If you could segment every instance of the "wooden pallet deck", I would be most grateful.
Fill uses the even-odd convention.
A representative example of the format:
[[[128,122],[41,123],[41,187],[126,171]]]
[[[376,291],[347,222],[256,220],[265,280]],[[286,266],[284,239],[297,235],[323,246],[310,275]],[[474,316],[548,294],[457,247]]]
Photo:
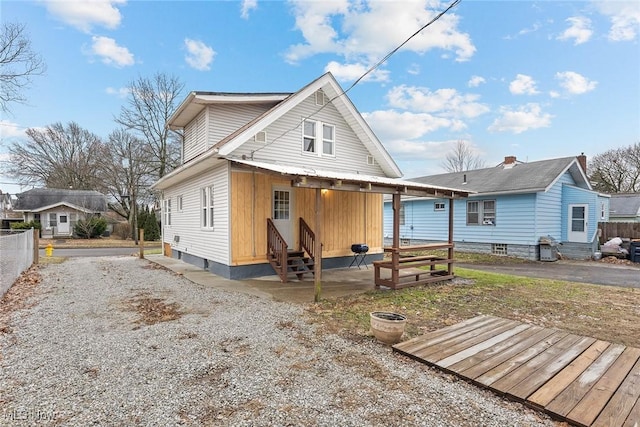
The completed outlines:
[[[579,426],[640,427],[640,349],[576,335],[561,330],[546,328],[491,316],[479,316],[392,346],[394,351],[458,376],[478,385],[547,413],[554,418]]]

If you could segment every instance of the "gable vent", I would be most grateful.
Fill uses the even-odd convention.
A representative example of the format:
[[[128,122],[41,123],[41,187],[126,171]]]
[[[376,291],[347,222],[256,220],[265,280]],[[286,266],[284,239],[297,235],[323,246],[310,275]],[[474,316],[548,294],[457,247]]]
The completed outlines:
[[[260,131],[254,135],[254,141],[257,142],[262,143],[266,143],[267,139],[266,131]]]
[[[317,90],[315,94],[315,99],[316,105],[321,105],[319,106],[325,105],[325,98],[324,94],[321,90]]]
[[[367,155],[367,165],[375,165],[376,163],[375,158],[373,156],[369,155]]]

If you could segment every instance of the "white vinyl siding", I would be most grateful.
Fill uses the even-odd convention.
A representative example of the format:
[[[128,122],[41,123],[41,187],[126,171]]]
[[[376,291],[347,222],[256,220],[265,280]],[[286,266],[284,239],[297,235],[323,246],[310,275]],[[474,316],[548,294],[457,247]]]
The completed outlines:
[[[207,120],[206,115],[206,109],[201,112],[197,117],[184,127],[184,133],[183,162],[186,162],[190,160],[203,152],[208,148],[207,139],[207,131],[206,124]]]
[[[229,226],[229,209],[228,205],[229,185],[229,166],[226,163],[213,167],[206,172],[178,184],[165,191],[164,198],[170,198],[182,196],[183,204],[182,214],[172,216],[172,226],[163,231],[163,241],[170,244],[176,250],[216,262],[228,265],[230,261]],[[201,188],[214,186],[213,213],[215,229],[203,233],[201,223],[202,219],[201,209],[202,205],[201,194]],[[175,236],[179,236],[178,242],[173,241]]]
[[[282,163],[284,158],[289,165],[365,174],[379,176],[385,176],[379,164],[367,161],[371,154],[355,134],[352,129],[332,103],[328,103],[319,112],[315,100],[315,95],[313,94],[293,108],[285,115],[265,128],[270,138],[267,144],[254,142],[252,136],[241,146],[231,154],[239,159],[243,154],[248,158],[267,162]],[[308,120],[328,124],[334,128],[333,132],[334,142],[333,155],[311,155],[303,150],[302,141],[304,121],[300,118],[308,118]],[[322,129],[316,132],[316,138],[322,138]],[[354,120],[350,116],[347,120]]]

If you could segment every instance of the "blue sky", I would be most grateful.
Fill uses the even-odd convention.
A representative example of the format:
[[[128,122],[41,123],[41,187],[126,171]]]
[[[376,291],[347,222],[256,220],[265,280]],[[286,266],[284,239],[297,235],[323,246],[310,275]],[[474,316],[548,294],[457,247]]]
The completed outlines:
[[[465,140],[489,166],[499,163],[508,154],[528,162],[583,153],[590,157],[615,147],[626,147],[640,140],[640,2],[634,1],[464,1],[415,38],[349,92],[349,96],[408,178],[444,172],[442,161],[458,140]],[[154,1],[120,0],[64,1],[1,1],[1,21],[26,23],[33,47],[47,61],[46,75],[35,77],[25,105],[12,104],[12,113],[0,117],[0,159],[6,160],[6,143],[23,137],[26,128],[73,121],[104,138],[117,127],[113,120],[126,100],[126,86],[131,80],[159,72],[175,75],[185,83],[185,97],[188,91],[255,92],[294,92],[327,71],[332,71],[345,90],[365,71],[450,4],[436,1]],[[0,189],[6,192],[20,191],[11,178],[0,177]]]

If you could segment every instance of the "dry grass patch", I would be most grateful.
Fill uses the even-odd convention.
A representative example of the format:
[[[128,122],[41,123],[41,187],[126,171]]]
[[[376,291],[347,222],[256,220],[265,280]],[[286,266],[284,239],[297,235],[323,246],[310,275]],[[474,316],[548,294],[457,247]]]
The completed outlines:
[[[141,317],[136,322],[151,325],[163,322],[175,320],[181,317],[184,313],[179,310],[179,304],[175,303],[167,303],[163,298],[152,298],[148,292],[143,292],[137,294],[131,298],[124,301],[125,310],[137,312]]]
[[[555,327],[579,334],[640,348],[640,293],[639,289],[601,286],[545,279],[527,278],[456,268],[456,274],[460,277],[451,282],[444,282],[394,291],[376,291],[319,303],[308,306],[307,310],[313,322],[322,326],[325,331],[369,337],[369,312],[374,311],[392,311],[404,314],[408,317],[407,338],[450,325],[481,314],[492,315],[548,327]]]
[[[0,333],[13,333],[10,323],[12,313],[18,310],[29,308],[36,304],[35,302],[29,302],[29,299],[36,294],[38,286],[42,280],[38,264],[24,271],[7,291],[0,300]]]

